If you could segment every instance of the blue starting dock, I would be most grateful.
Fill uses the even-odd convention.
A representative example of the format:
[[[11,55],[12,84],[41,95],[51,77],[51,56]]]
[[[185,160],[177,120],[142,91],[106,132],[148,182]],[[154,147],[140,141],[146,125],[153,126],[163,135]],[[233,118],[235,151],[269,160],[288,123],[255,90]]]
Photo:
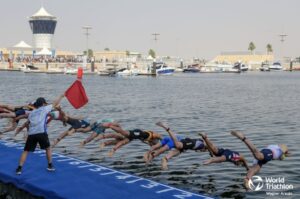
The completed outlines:
[[[159,198],[166,199],[212,199],[210,197],[189,192],[143,178],[128,174],[112,169],[55,153],[53,153],[53,161],[56,171],[54,172],[48,172],[46,169],[47,162],[45,156],[45,152],[40,149],[29,155],[26,161],[21,175],[16,175],[15,171],[21,154],[23,150],[23,146],[19,144],[0,140],[0,181],[4,183],[10,183],[17,187],[34,195],[43,197],[47,199],[80,199],[84,198],[91,199],[107,198],[114,199],[124,198],[129,199],[137,198],[150,199],[155,199]]]

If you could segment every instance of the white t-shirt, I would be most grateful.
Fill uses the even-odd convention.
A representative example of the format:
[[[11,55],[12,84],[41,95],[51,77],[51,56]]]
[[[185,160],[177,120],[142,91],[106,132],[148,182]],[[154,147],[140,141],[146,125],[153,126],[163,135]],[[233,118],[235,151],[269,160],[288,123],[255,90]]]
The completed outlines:
[[[53,106],[54,105],[49,105],[47,106],[43,106],[39,108],[34,110],[29,114],[28,119],[30,121],[28,134],[31,135],[37,134],[40,133],[47,133],[47,119],[48,113],[52,110]]]

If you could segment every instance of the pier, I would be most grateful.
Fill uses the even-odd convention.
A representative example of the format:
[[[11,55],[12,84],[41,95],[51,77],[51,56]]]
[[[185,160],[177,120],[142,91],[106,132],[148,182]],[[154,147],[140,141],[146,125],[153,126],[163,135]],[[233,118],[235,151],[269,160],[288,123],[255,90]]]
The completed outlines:
[[[128,199],[139,198],[147,199],[154,198],[170,199],[174,198],[185,199],[211,199],[211,197],[186,191],[136,176],[98,165],[87,162],[74,158],[55,153],[53,153],[53,162],[56,168],[56,172],[48,172],[46,169],[46,161],[44,151],[38,150],[29,155],[28,159],[24,167],[21,175],[16,175],[15,170],[21,153],[23,149],[23,145],[0,140],[0,182],[7,184],[12,184],[16,187],[29,193],[35,196],[42,197],[48,199],[60,199],[64,198],[77,199],[87,198],[91,199],[95,198],[124,198]]]

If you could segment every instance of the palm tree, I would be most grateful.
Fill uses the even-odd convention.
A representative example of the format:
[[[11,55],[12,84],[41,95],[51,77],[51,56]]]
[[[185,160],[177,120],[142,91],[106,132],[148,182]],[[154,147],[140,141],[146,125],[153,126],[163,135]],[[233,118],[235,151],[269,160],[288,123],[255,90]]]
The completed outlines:
[[[254,43],[252,42],[250,42],[249,45],[248,50],[250,50],[253,55],[253,52],[255,49],[256,48]]]
[[[88,49],[88,54],[87,51],[83,51],[83,54],[87,56],[89,59],[89,57],[93,57],[93,50],[92,49]]]
[[[157,57],[156,56],[156,54],[154,50],[152,49],[151,48],[148,52],[148,56],[149,55],[153,58]]]
[[[267,44],[266,49],[267,47],[267,54],[269,54],[273,52],[272,45],[271,44]]]

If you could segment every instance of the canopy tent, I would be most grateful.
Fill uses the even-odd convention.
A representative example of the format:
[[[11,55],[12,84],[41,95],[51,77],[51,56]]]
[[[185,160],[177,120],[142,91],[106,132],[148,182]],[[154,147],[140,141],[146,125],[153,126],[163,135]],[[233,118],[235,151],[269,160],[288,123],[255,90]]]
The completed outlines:
[[[48,48],[43,48],[42,50],[36,53],[36,55],[52,55],[52,52],[47,49]]]
[[[13,48],[18,49],[31,49],[32,47],[25,42],[24,41],[20,41],[19,43],[13,46]]]
[[[31,46],[24,41],[23,40],[21,41],[15,45],[11,47],[8,47],[7,49],[9,52],[9,58],[11,58],[11,59],[15,56],[19,56],[24,57],[26,55],[30,55],[33,49],[32,46]]]
[[[150,54],[147,58],[147,60],[153,60],[154,59]]]

